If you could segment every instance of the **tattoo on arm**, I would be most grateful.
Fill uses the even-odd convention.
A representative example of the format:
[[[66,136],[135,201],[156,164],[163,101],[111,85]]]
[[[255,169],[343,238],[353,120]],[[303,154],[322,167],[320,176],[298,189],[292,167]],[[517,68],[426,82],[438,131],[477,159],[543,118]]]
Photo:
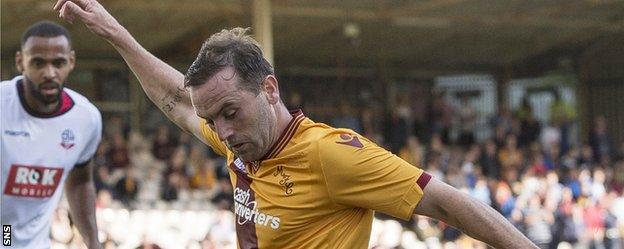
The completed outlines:
[[[164,103],[161,107],[161,108],[164,112],[168,114],[169,113],[174,109],[177,104],[183,100],[184,96],[183,94],[187,92],[185,88],[179,86],[175,92],[169,92],[164,96],[161,98],[161,102]]]

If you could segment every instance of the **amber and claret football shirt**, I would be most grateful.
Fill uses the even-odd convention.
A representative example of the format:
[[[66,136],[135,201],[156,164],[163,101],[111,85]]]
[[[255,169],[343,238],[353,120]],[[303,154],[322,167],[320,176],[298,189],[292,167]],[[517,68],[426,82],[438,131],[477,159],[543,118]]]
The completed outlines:
[[[202,119],[202,135],[215,152],[227,158],[227,163],[234,191],[234,207],[238,245],[240,249],[259,248],[368,248],[374,211],[379,211],[403,219],[409,219],[414,209],[423,196],[423,189],[430,180],[431,176],[349,129],[337,129],[311,120],[298,110],[291,112],[293,118],[276,143],[262,160],[255,162],[244,162],[235,156]]]

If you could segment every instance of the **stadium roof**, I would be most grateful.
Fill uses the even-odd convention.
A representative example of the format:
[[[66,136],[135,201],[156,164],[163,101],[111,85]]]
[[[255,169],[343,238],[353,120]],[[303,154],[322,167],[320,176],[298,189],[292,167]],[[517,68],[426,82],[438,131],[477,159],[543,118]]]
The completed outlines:
[[[350,67],[375,68],[381,63],[400,69],[418,68],[424,70],[490,69],[529,62],[544,55],[574,53],[590,49],[597,44],[621,49],[624,39],[624,0],[560,0],[538,1],[517,0],[497,1],[473,0],[431,0],[421,1],[399,0],[347,0],[341,1],[319,0],[272,0],[272,10],[274,51],[276,64],[305,67],[346,65]],[[213,33],[227,27],[252,26],[252,1],[246,0],[205,1],[201,0],[101,0],[102,4],[128,28],[146,48],[166,60],[188,65],[195,56],[203,40]],[[18,48],[21,34],[27,26],[41,19],[58,20],[52,10],[53,0],[2,0],[2,58],[9,59]],[[79,58],[118,58],[112,48],[80,25],[67,25],[71,30]]]

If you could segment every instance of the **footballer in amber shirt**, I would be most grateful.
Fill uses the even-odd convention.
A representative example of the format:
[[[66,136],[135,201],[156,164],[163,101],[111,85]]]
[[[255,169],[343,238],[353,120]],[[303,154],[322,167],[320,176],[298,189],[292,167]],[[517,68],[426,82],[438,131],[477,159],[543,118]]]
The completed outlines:
[[[238,244],[238,248],[368,248],[374,210],[408,220],[423,195],[423,189],[432,177],[349,129],[339,129],[315,122],[305,117],[301,111],[290,112],[293,118],[278,140],[263,159],[255,162],[244,162],[235,156],[202,119],[202,134],[211,147],[219,154],[227,158],[227,163],[234,190],[234,207]]]

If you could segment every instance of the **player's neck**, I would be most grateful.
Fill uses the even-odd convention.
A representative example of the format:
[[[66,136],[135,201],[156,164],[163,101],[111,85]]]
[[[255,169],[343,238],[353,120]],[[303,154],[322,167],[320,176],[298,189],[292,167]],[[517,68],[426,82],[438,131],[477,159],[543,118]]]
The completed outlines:
[[[23,84],[23,94],[25,102],[25,104],[29,106],[27,107],[34,111],[41,114],[50,114],[56,112],[60,107],[61,106],[60,99],[60,97],[58,101],[51,103],[48,104],[44,103],[36,98],[33,94],[31,89],[29,88],[29,84],[24,83],[26,84]]]
[[[293,117],[286,107],[283,105],[278,105],[276,111],[277,121],[276,125],[278,129],[277,130],[275,141],[276,141],[280,138],[279,137],[288,126],[291,121]]]

